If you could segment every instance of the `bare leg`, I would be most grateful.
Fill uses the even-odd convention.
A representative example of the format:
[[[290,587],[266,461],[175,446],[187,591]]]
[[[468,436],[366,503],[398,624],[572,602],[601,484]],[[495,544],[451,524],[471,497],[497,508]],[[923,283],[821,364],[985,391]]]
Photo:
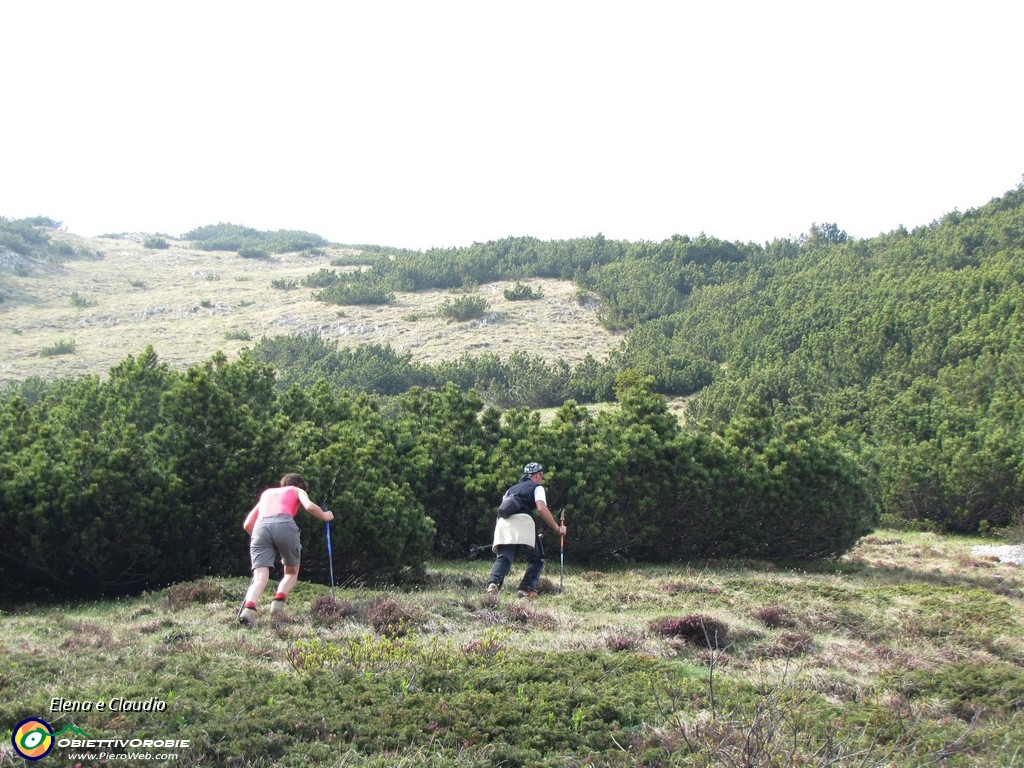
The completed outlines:
[[[278,590],[271,605],[271,616],[277,616],[283,614],[285,602],[290,592],[296,584],[298,579],[299,565],[284,565],[284,575],[278,586]]]
[[[284,575],[278,586],[277,594],[284,594],[286,597],[295,586],[298,580],[299,570],[299,565],[293,566],[284,566]]]
[[[254,626],[256,619],[256,606],[268,583],[270,570],[268,567],[253,568],[252,580],[246,594],[244,605],[239,614],[239,621],[248,626]]]
[[[253,578],[245,598],[246,604],[251,603],[258,603],[260,597],[268,584],[269,580],[270,569],[266,567],[261,567],[253,569]]]

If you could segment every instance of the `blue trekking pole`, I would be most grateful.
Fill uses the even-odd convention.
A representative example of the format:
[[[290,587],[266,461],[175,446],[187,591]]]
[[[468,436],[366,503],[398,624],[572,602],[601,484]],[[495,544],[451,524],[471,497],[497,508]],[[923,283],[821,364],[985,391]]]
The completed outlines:
[[[563,532],[560,536],[560,565],[559,576],[560,574],[559,589],[560,593],[564,591],[563,577],[564,563],[564,556],[565,536]],[[565,512],[563,507],[561,513],[560,522],[560,526],[565,526]]]
[[[327,544],[327,549],[329,561],[330,579],[331,592],[332,600],[334,597],[334,585],[333,562],[332,544],[331,540],[330,525],[330,521],[325,521]]]

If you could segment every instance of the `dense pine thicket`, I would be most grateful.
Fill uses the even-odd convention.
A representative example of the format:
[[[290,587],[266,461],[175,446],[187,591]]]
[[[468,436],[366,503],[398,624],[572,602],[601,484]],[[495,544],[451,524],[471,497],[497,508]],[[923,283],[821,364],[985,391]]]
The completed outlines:
[[[611,399],[615,376],[628,369],[653,378],[656,393],[692,396],[688,422],[710,432],[721,432],[751,401],[768,410],[777,424],[807,418],[810,432],[856,455],[877,486],[877,498],[888,524],[910,524],[966,534],[1005,525],[1020,515],[1024,486],[1024,290],[1024,185],[978,209],[953,213],[911,232],[901,229],[872,239],[852,240],[835,224],[813,226],[807,237],[758,245],[680,236],[658,243],[628,243],[596,238],[551,242],[519,237],[460,249],[392,253],[354,276],[335,272],[333,282],[390,291],[462,286],[468,281],[538,277],[572,278],[585,294],[598,296],[602,320],[609,328],[629,330],[625,343],[605,361],[588,360],[575,368],[522,353],[506,361],[486,356],[454,360],[433,368],[401,360],[388,348],[320,355],[320,371],[329,362],[340,385],[382,391],[402,379],[428,387],[452,380],[502,406],[552,407],[571,397],[583,403]],[[302,350],[308,339],[278,339],[256,346],[261,359],[286,364],[283,348]],[[283,364],[282,380],[302,374]]]
[[[265,257],[272,253],[281,253],[312,250],[329,244],[321,236],[306,232],[290,230],[280,230],[272,232],[261,231],[250,227],[223,223],[196,228],[182,236],[200,249],[212,251],[235,251],[245,257],[254,258]]]
[[[503,413],[450,383],[438,390],[414,389],[384,401],[331,388],[324,382],[279,393],[272,368],[247,355],[232,363],[220,356],[185,372],[171,371],[149,350],[114,367],[103,382],[93,376],[59,381],[43,387],[33,403],[20,396],[7,398],[0,412],[0,524],[8,533],[8,554],[0,563],[0,579],[9,591],[83,595],[125,592],[209,574],[236,575],[247,571],[247,538],[239,526],[260,491],[297,467],[307,476],[313,495],[335,509],[338,522],[331,529],[338,579],[415,578],[430,555],[465,556],[473,545],[489,543],[499,491],[517,479],[524,459],[539,459],[549,466],[549,496],[572,524],[572,559],[602,563],[622,558],[652,560],[721,556],[812,558],[840,554],[873,527],[876,510],[867,479],[850,456],[811,435],[807,420],[777,425],[759,408],[736,418],[722,436],[684,433],[647,381],[621,376],[620,408],[593,416],[570,400],[546,426],[535,411],[516,409]],[[326,539],[318,521],[299,515],[305,534],[304,570],[308,578],[326,579]]]
[[[423,253],[377,249],[364,270],[311,275],[325,300],[361,300],[407,291],[540,276],[572,278],[585,296],[597,296],[607,327],[629,330],[625,343],[606,361],[587,360],[575,369],[529,356],[464,358],[436,366],[420,365],[384,346],[345,351],[314,337],[266,339],[235,363],[218,356],[184,373],[171,372],[151,350],[112,369],[109,377],[28,383],[4,398],[0,412],[0,522],[13,541],[0,573],[8,587],[86,594],[125,591],[209,573],[244,573],[248,564],[240,521],[260,490],[288,470],[300,469],[344,523],[333,527],[336,567],[344,578],[413,576],[431,554],[460,555],[489,539],[495,496],[529,459],[548,464],[550,498],[572,521],[572,556],[579,561],[664,560],[728,556],[806,559],[841,554],[879,520],[964,532],[1005,525],[1018,516],[1024,481],[1024,359],[1021,345],[1024,265],[1024,185],[977,210],[952,213],[926,227],[854,241],[834,225],[814,226],[808,237],[756,246],[677,236],[661,243],[624,243],[598,238],[544,243],[527,237]],[[326,569],[323,536],[307,532],[307,574]],[[665,408],[663,394],[694,394],[684,429]],[[621,407],[592,416],[577,403],[611,398]],[[560,405],[554,421],[542,425],[534,407]]]

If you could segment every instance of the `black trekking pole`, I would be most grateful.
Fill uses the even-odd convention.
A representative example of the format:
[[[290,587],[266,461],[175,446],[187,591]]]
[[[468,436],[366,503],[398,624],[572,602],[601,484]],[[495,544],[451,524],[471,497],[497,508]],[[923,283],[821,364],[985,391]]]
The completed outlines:
[[[254,572],[247,587],[244,594],[238,612],[239,617],[245,608],[245,607],[249,589],[252,585],[255,578]]]

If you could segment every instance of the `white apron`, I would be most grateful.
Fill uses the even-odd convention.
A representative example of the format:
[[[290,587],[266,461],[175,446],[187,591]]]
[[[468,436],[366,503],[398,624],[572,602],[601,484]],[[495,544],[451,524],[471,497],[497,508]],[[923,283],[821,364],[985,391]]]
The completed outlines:
[[[494,533],[492,551],[497,552],[497,547],[505,545],[524,545],[533,548],[536,542],[536,535],[535,522],[533,516],[527,513],[518,513],[506,518],[497,518]]]

